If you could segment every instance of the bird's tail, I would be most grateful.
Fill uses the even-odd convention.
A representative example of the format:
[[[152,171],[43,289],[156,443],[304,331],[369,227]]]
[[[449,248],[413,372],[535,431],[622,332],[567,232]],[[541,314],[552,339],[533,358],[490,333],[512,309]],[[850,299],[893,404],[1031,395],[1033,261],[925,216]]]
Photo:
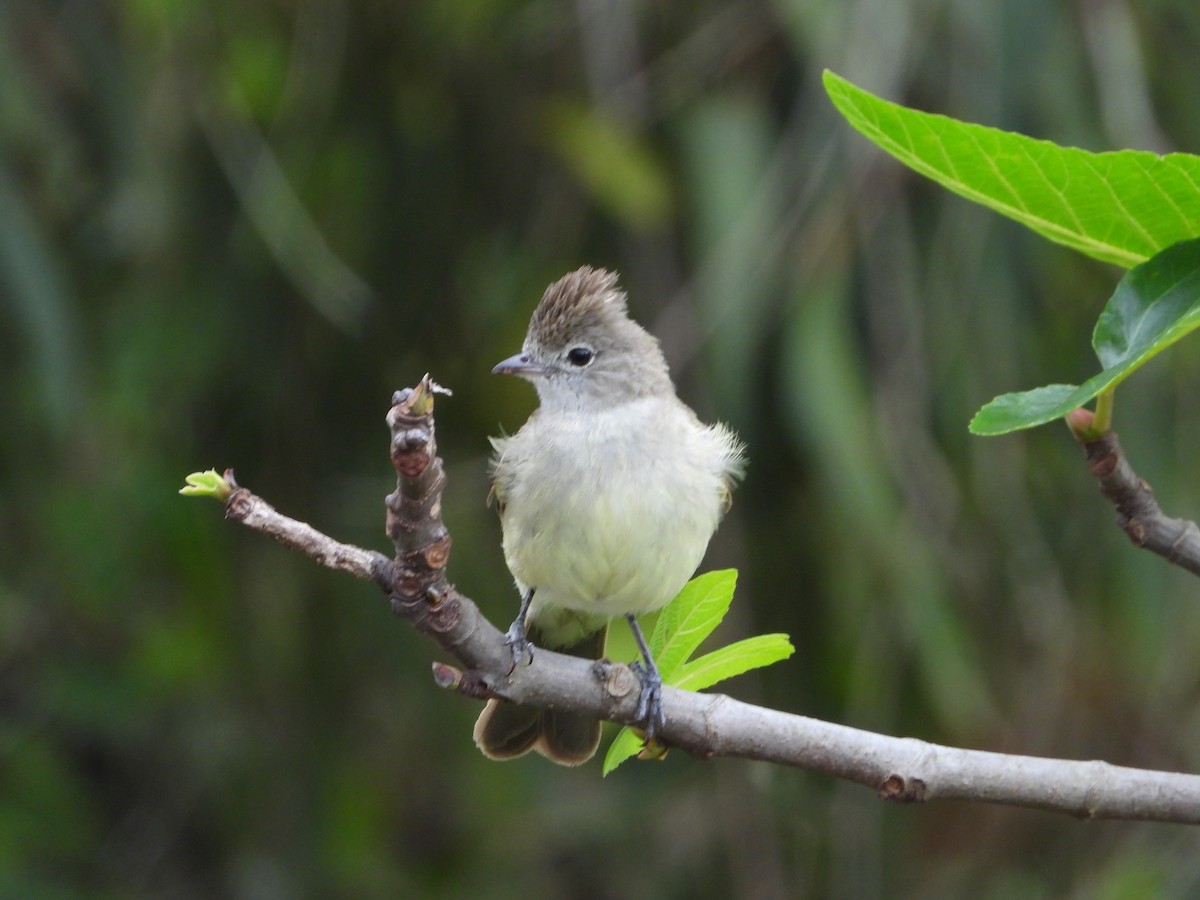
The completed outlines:
[[[532,749],[558,765],[579,766],[593,757],[599,744],[601,733],[601,722],[574,713],[539,708],[493,699],[488,701],[474,728],[474,741],[485,756],[495,760],[506,760],[520,757]],[[607,631],[607,625],[570,647],[548,649],[588,659],[599,659],[604,653]],[[535,646],[543,646],[536,626],[530,625],[528,637]]]

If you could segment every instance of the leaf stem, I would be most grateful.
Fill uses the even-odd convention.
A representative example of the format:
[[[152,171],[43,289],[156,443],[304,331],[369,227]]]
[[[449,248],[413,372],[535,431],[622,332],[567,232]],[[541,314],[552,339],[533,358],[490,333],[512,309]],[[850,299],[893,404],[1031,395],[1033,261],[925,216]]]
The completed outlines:
[[[1097,396],[1092,431],[1097,438],[1111,429],[1115,393],[1115,389],[1111,388],[1102,392]]]
[[[1111,431],[1115,389],[1111,387],[1096,396],[1095,410],[1090,410],[1085,407],[1079,407],[1069,412],[1065,417],[1066,424],[1079,443],[1088,444],[1099,440]]]

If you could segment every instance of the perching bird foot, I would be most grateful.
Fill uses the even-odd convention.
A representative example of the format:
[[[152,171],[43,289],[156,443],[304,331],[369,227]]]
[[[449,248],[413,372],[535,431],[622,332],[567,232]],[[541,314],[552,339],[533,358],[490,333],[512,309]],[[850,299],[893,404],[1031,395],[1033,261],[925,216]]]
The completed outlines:
[[[518,615],[506,632],[505,641],[512,655],[512,665],[510,673],[516,669],[523,662],[528,665],[533,661],[533,646],[528,639],[525,622],[535,589],[531,588],[523,596]]]
[[[645,731],[646,744],[653,742],[657,734],[666,725],[666,719],[662,704],[662,679],[637,620],[635,614],[625,614],[645,663],[635,661],[630,667],[641,683],[641,690],[636,716]]]
[[[512,655],[512,668],[510,672],[514,670],[522,663],[528,664],[532,662],[533,656],[533,646],[527,637],[523,619],[518,619],[512,623],[505,636],[505,642]]]
[[[654,741],[658,733],[667,724],[662,702],[662,691],[663,683],[659,672],[651,661],[649,668],[636,660],[630,667],[641,683],[641,691],[636,716],[644,731],[647,746]]]

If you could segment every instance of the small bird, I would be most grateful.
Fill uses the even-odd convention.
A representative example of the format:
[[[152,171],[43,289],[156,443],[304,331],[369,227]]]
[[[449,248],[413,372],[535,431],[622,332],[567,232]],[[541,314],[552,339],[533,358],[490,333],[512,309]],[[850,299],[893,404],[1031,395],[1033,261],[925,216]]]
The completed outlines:
[[[627,316],[626,297],[614,273],[585,266],[549,285],[533,314],[522,351],[496,365],[492,373],[518,375],[534,383],[541,405],[513,436],[493,438],[492,494],[501,517],[504,555],[522,598],[520,611],[507,635],[516,662],[530,655],[530,644],[586,658],[603,657],[609,620],[620,615],[628,620],[646,663],[633,665],[643,685],[637,713],[650,738],[663,721],[660,678],[637,623],[636,614],[657,610],[672,600],[696,570],[729,503],[733,484],[744,468],[742,444],[726,425],[705,425],[677,396],[657,340]],[[532,749],[561,765],[578,765],[593,757],[600,740],[600,722],[569,712],[528,707],[492,698],[476,722],[473,739],[485,755],[494,759],[515,759]]]

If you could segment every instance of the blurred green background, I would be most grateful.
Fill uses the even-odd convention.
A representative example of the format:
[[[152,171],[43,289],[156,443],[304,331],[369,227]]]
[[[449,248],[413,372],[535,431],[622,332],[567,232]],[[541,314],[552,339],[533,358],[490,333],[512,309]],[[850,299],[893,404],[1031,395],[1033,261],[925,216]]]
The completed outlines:
[[[1194,1],[760,0],[676,3],[533,0],[73,0],[6,0],[0,21],[0,895],[16,897],[1088,897],[1184,897],[1200,893],[1200,833],[1180,826],[1077,822],[1065,816],[964,804],[886,806],[863,788],[772,766],[671,755],[665,763],[564,771],[536,759],[489,764],[470,743],[477,705],[432,686],[433,645],[393,618],[374,587],[328,572],[176,494],[187,472],[224,466],[281,509],[341,539],[387,551],[382,499],[393,486],[384,420],[391,392],[428,372],[456,393],[438,404],[454,582],[502,624],[517,606],[486,497],[487,435],[517,428],[535,404],[527,384],[489,377],[490,366],[516,350],[544,285],[585,262],[620,270],[636,316],[661,337],[683,396],[706,418],[730,421],[750,446],[751,471],[710,551],[709,564],[742,570],[738,599],[720,638],[786,630],[798,646],[793,660],[724,686],[740,698],[892,734],[989,749],[1200,772],[1200,605],[1195,581],[1127,545],[1064,427],[987,440],[968,436],[967,420],[993,394],[1092,375],[1089,329],[1120,273],[1054,246],[911,175],[840,122],[819,85],[825,66],[892,100],[1091,149],[1200,150],[1200,7]],[[1116,420],[1134,463],[1172,514],[1200,518],[1200,354],[1188,340],[1121,389]]]

